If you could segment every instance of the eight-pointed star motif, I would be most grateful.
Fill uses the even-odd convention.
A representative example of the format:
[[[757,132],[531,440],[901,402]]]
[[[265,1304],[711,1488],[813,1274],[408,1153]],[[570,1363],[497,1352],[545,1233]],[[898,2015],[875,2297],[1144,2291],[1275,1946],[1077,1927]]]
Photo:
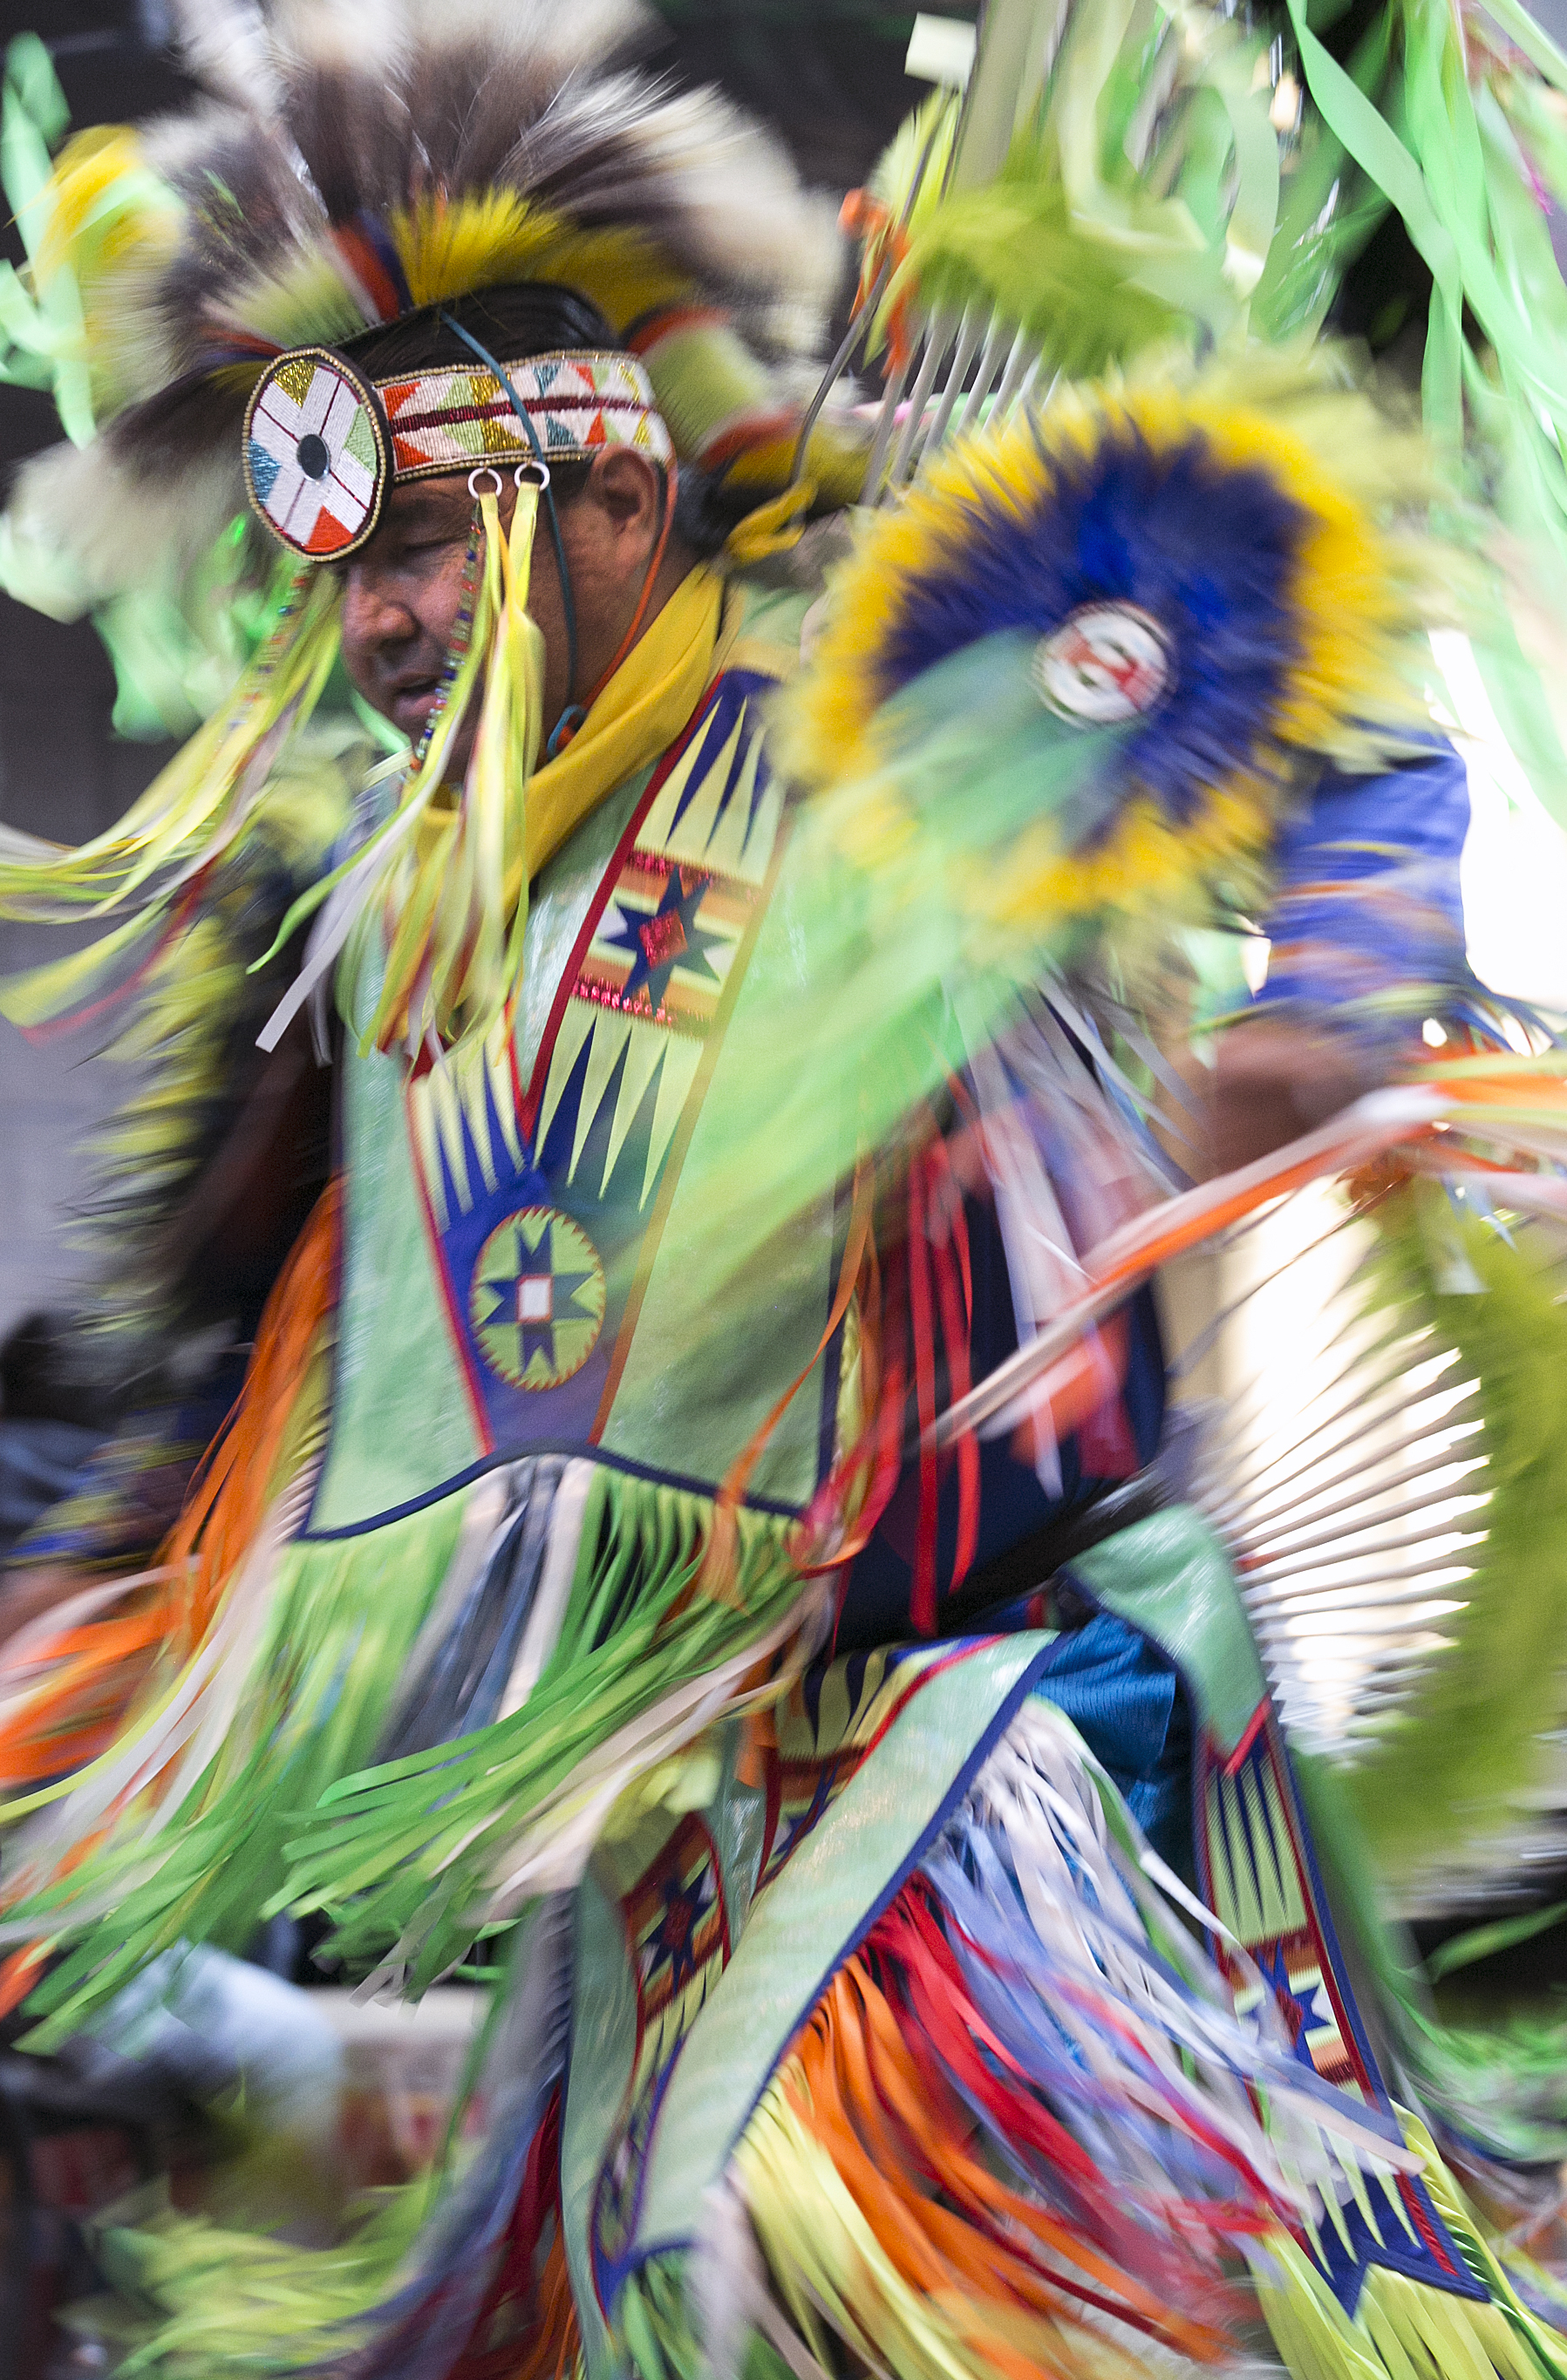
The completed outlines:
[[[604,1314],[605,1284],[601,1264],[587,1235],[570,1217],[550,1208],[531,1208],[505,1219],[489,1236],[476,1264],[470,1305],[474,1331],[486,1359],[502,1377],[528,1390],[556,1387],[580,1369],[599,1337]]]

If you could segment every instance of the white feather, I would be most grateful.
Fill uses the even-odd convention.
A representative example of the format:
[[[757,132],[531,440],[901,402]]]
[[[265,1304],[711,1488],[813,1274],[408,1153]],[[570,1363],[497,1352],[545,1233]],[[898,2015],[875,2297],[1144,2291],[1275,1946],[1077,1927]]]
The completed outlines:
[[[268,29],[273,50],[285,72],[291,66],[348,66],[366,73],[384,72],[407,51],[411,38],[410,10],[395,0],[379,0],[375,6],[366,6],[363,0],[274,0]]]
[[[709,270],[728,282],[771,289],[776,298],[804,310],[815,336],[818,318],[832,298],[842,267],[843,245],[832,202],[802,189],[783,143],[714,91],[680,93],[649,114],[632,136],[648,166],[675,184]]]
[[[173,15],[178,46],[188,71],[203,87],[253,113],[277,113],[283,95],[266,25],[257,0],[173,0]]]
[[[430,50],[464,48],[478,43],[551,62],[561,74],[586,69],[602,70],[607,62],[630,45],[657,32],[659,20],[641,0],[529,0],[529,6],[496,5],[496,0],[406,0],[408,33]]]
[[[242,501],[237,449],[162,480],[126,471],[101,440],[82,450],[63,443],[29,461],[18,474],[0,540],[0,581],[7,592],[59,618],[70,619],[119,593],[180,585],[207,555]]]

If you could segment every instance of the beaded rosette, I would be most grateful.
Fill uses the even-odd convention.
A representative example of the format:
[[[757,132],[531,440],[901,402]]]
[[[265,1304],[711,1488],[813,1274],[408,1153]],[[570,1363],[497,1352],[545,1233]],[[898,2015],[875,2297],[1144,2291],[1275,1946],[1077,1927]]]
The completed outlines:
[[[272,533],[295,552],[313,561],[346,559],[373,534],[391,484],[507,463],[581,461],[607,445],[628,444],[664,466],[674,451],[644,368],[626,354],[582,350],[538,356],[501,369],[442,366],[370,383],[347,358],[326,347],[293,349],[272,363],[252,393],[244,431],[244,474],[253,507]]]

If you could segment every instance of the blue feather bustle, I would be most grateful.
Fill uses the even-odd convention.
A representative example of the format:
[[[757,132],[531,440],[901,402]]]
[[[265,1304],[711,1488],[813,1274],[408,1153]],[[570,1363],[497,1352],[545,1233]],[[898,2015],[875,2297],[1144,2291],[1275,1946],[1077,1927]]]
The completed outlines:
[[[954,519],[937,570],[913,579],[879,660],[883,700],[951,652],[1000,631],[1026,629],[1044,637],[1086,604],[1127,602],[1152,615],[1166,635],[1173,666],[1172,680],[1157,704],[1119,744],[1111,765],[1119,781],[1102,816],[1108,827],[1133,794],[1154,798],[1172,823],[1185,823],[1205,790],[1233,780],[1237,757],[1267,742],[1304,644],[1291,592],[1310,516],[1266,470],[1226,464],[1198,431],[1170,449],[1155,449],[1134,425],[1114,424],[1088,453],[1051,458],[1049,475],[1033,499],[1020,504],[1017,490],[993,476]]]

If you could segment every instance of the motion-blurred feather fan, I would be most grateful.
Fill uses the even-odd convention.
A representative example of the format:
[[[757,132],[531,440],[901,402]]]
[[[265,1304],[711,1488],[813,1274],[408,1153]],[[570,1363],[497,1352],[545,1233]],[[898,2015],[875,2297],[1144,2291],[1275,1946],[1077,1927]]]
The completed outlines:
[[[1436,552],[1403,524],[1427,484],[1424,449],[1345,386],[1331,359],[1251,358],[1244,384],[1229,368],[1067,393],[1033,419],[959,442],[895,504],[865,517],[856,549],[832,583],[827,619],[810,662],[777,704],[773,749],[808,791],[783,867],[777,937],[763,933],[752,968],[777,970],[776,998],[759,1001],[745,1085],[709,1147],[711,1212],[743,1266],[771,1231],[838,1177],[849,1141],[873,1147],[1003,1022],[1023,988],[1114,953],[1124,962],[1181,927],[1231,915],[1256,880],[1280,817],[1324,757],[1371,769],[1425,724],[1426,621],[1442,609]]]

